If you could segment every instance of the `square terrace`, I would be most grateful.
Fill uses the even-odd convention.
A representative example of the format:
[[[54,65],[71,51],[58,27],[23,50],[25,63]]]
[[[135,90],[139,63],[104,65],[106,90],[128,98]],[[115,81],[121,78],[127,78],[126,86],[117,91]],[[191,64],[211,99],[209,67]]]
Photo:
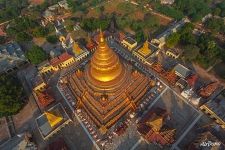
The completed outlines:
[[[171,118],[172,126],[176,129],[176,133],[175,140],[179,138],[182,134],[190,125],[199,114],[198,113],[194,108],[189,105],[180,97],[175,94],[172,90],[168,89],[159,99],[155,104],[153,107],[155,108],[158,107],[164,109],[166,109]]]
[[[57,121],[56,123],[54,119],[53,121],[53,118],[48,118],[46,113],[44,113],[36,119],[36,121],[39,131],[44,139],[46,139],[52,135],[59,130],[60,130],[61,127],[63,127],[63,125],[68,123],[70,120],[69,116],[67,114],[60,103],[51,108],[46,112],[48,112],[59,118],[63,118],[58,120]]]

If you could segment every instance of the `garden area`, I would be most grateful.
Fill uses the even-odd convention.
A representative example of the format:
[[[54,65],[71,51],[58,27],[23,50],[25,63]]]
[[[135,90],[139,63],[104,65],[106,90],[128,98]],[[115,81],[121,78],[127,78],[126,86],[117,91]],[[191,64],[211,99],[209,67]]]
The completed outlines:
[[[9,116],[18,113],[24,105],[24,101],[21,99],[23,99],[24,91],[22,85],[19,83],[17,78],[13,75],[1,75],[0,78],[0,118],[4,116]]]
[[[225,62],[225,50],[220,47],[219,46],[215,41],[215,40],[211,34],[207,33],[202,34],[199,36],[193,34],[192,31],[194,27],[193,24],[189,23],[183,27],[176,33],[171,34],[166,40],[166,45],[168,48],[179,47],[182,49],[184,49],[183,58],[187,61],[195,62],[199,64],[204,68],[206,69],[211,66],[215,64],[218,60],[221,60]]]

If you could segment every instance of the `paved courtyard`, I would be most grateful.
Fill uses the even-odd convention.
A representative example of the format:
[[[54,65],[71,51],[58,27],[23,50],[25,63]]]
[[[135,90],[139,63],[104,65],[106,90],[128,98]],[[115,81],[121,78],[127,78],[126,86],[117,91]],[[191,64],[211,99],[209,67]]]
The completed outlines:
[[[155,104],[153,107],[159,107],[165,109],[166,109],[169,114],[173,124],[172,126],[176,128],[176,138],[180,137],[181,135],[185,130],[194,120],[199,114],[198,112],[189,105],[183,100],[175,94],[172,90],[168,89]]]
[[[45,149],[46,146],[50,143],[61,137],[64,139],[68,147],[72,150],[96,150],[96,149],[93,145],[93,144],[81,126],[75,118],[74,121],[70,123],[67,125],[54,135],[48,140],[44,141],[36,127],[34,130],[34,135],[35,141],[39,141],[37,142],[39,149]]]

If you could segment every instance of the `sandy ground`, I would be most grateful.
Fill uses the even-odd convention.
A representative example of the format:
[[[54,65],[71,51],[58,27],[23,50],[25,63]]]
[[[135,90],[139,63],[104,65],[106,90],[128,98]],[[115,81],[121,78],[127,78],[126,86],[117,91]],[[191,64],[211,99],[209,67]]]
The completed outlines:
[[[10,136],[9,132],[8,131],[8,127],[6,121],[6,119],[4,118],[0,118],[0,143],[4,141],[5,140],[7,140]]]
[[[29,0],[30,3],[34,5],[38,5],[42,4],[45,0]]]
[[[207,80],[216,81],[220,83],[221,85],[225,87],[225,81],[216,76],[215,74],[209,73],[204,69],[202,68],[198,65],[193,63],[193,66],[198,75],[202,78]]]
[[[29,125],[29,122],[32,121],[32,120],[34,113],[37,109],[37,107],[35,103],[30,99],[29,101],[19,113],[13,116],[13,119],[16,131],[18,132],[19,130],[23,131],[28,129]]]
[[[44,38],[33,38],[33,41],[36,45],[41,46],[46,42],[46,39]]]

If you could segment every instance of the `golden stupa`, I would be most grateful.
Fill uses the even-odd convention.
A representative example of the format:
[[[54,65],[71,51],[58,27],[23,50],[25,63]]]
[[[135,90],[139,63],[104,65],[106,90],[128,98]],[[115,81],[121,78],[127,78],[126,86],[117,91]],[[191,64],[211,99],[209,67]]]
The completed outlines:
[[[90,75],[90,77],[97,81],[103,82],[107,82],[112,81],[120,77],[122,73],[123,66],[120,62],[119,58],[118,57],[113,51],[113,50],[109,48],[104,39],[103,34],[104,33],[100,32],[99,43],[98,47],[93,56],[91,60],[89,71]]]
[[[51,127],[55,127],[57,124],[61,122],[63,118],[55,115],[49,112],[45,112],[46,117]]]
[[[149,43],[147,39],[143,45],[144,46],[137,51],[144,56],[147,56],[152,53],[151,49],[149,47]]]
[[[76,56],[80,55],[83,51],[79,46],[77,42],[74,42],[73,45],[72,50],[75,56]]]
[[[101,32],[100,30],[98,46],[93,55],[89,63],[85,66],[83,70],[80,70],[82,76],[78,76],[78,74],[74,72],[73,76],[68,76],[68,82],[67,86],[69,86],[77,100],[77,107],[84,110],[98,127],[100,132],[104,134],[107,130],[129,111],[135,110],[137,105],[141,99],[141,98],[146,92],[149,86],[149,79],[140,73],[135,76],[132,76],[132,66],[125,62],[121,60],[117,55],[108,45],[103,36],[102,30]]]

